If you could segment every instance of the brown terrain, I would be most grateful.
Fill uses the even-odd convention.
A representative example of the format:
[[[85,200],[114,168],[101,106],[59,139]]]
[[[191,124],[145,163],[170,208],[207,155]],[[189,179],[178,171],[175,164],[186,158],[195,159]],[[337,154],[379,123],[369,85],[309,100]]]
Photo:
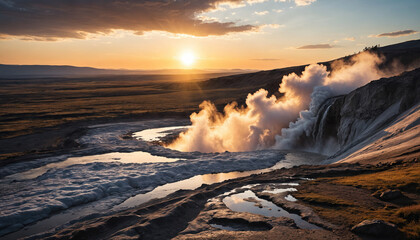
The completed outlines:
[[[45,239],[171,239],[300,239],[417,239],[419,235],[419,211],[420,197],[419,193],[420,165],[417,159],[411,160],[376,165],[344,164],[334,164],[326,166],[303,166],[278,170],[268,173],[241,178],[211,185],[204,185],[195,190],[189,191],[181,190],[163,199],[153,200],[133,209],[109,216],[97,218],[76,224],[66,229],[60,231]],[[309,230],[297,228],[293,221],[287,218],[276,218],[246,213],[233,212],[222,203],[208,200],[245,185],[257,183],[261,186],[252,188],[260,198],[267,199],[286,210],[300,215],[303,219],[320,227],[320,230]],[[389,235],[372,236],[354,233],[350,230],[353,226],[366,219],[380,219],[388,221],[398,226],[398,230]],[[290,182],[299,183],[292,195],[297,198],[297,202],[285,201],[285,193],[273,194],[261,192],[272,184]],[[403,197],[392,200],[383,199],[378,194],[389,188],[399,189]],[[243,231],[229,231],[211,227],[208,223],[218,223],[222,225],[243,226]],[[302,180],[304,177],[316,180]]]
[[[340,121],[336,115],[346,111],[346,102],[355,102],[352,109],[360,109],[364,102],[361,92],[366,91],[367,95],[390,96],[380,108],[385,110],[404,95],[404,104],[398,109],[398,113],[380,126],[378,131],[353,142],[340,142],[344,150],[335,156],[340,162],[327,165],[309,165],[277,170],[267,173],[202,186],[194,190],[180,190],[162,199],[154,199],[134,208],[85,220],[50,233],[42,235],[43,239],[299,239],[420,239],[420,149],[419,69],[413,70],[419,64],[420,48],[418,40],[399,45],[370,49],[387,57],[387,61],[381,67],[388,70],[398,62],[411,71],[395,78],[383,79],[359,89],[341,98],[337,103],[342,111],[333,112],[330,119]],[[219,108],[231,101],[243,102],[247,93],[264,87],[274,95],[283,76],[292,72],[300,73],[305,66],[297,67],[230,76],[218,77],[206,80],[208,76],[182,76],[162,78],[158,81],[144,76],[111,76],[59,79],[53,78],[31,79],[1,79],[0,100],[0,165],[6,165],[12,162],[34,159],[40,156],[68,152],[78,147],[76,139],[84,134],[85,128],[92,123],[126,121],[167,116],[184,118],[194,111],[202,100],[212,100]],[[287,217],[272,217],[230,210],[222,201],[234,189],[238,194],[247,190],[243,186],[255,184],[246,188],[253,191],[258,198],[245,198],[259,208],[265,208],[259,199],[268,201],[288,212],[295,214],[308,223],[315,225],[318,229],[303,229],[298,227],[295,221]],[[408,83],[403,89],[392,96],[383,91],[373,92],[368,89],[379,89],[394,90],[393,84],[402,82]],[[355,122],[379,116],[366,108],[364,113],[345,121]],[[270,192],[271,190],[287,188],[286,183],[293,183],[296,191]],[[297,200],[293,201],[286,199],[289,195]],[[216,226],[229,227],[229,231]]]
[[[359,104],[365,105],[359,117],[345,119],[344,123],[379,116],[368,110],[382,105],[376,102],[371,104],[358,100],[368,93],[372,97],[383,94],[382,89],[392,89],[393,84],[397,83],[402,87],[388,95],[384,110],[393,105],[394,97],[396,102],[406,98],[406,103],[400,106],[399,113],[391,118],[377,130],[379,137],[372,134],[365,138],[356,138],[353,148],[362,142],[363,147],[354,151],[338,163],[327,165],[305,165],[227,181],[210,185],[204,185],[194,190],[180,190],[164,198],[152,200],[132,209],[79,222],[55,233],[42,235],[47,239],[245,239],[418,239],[420,235],[419,221],[420,211],[420,156],[418,140],[420,136],[419,125],[420,113],[417,96],[420,71],[417,69],[396,77],[375,81],[342,97],[342,106],[359,109]],[[283,216],[273,217],[230,209],[225,202],[225,198],[252,190],[256,197],[243,198],[237,202],[251,202],[257,208],[269,211],[277,211],[262,201],[266,201],[288,213]],[[317,229],[299,227],[287,214],[293,214],[310,224],[317,225]]]
[[[109,75],[79,77],[75,76],[59,77],[51,77],[13,78],[0,75],[0,166],[13,162],[30,159],[37,155],[48,154],[64,150],[68,151],[77,146],[73,139],[83,132],[83,127],[103,122],[113,122],[166,117],[179,117],[186,118],[193,112],[198,110],[198,105],[204,100],[211,100],[221,111],[228,102],[237,101],[240,105],[244,103],[248,93],[253,92],[261,88],[267,89],[270,94],[279,95],[278,89],[283,76],[294,72],[300,74],[306,65],[258,72],[233,75],[229,73],[161,75]],[[420,40],[416,40],[379,48],[374,47],[369,50],[385,57],[386,61],[379,67],[390,72],[396,69],[405,69],[410,70],[420,66]],[[332,61],[320,63],[330,68]],[[340,60],[349,61],[351,56],[346,56]]]

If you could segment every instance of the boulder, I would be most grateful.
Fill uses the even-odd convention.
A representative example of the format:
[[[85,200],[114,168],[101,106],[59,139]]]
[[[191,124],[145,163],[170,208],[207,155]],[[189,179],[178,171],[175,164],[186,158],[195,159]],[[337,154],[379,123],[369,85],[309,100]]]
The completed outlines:
[[[358,224],[353,227],[352,227],[351,231],[358,234],[369,235],[377,237],[393,237],[399,235],[399,231],[395,225],[384,221],[382,220],[378,220],[375,219],[371,220],[365,220]]]
[[[403,196],[401,192],[398,190],[391,190],[389,189],[385,191],[381,193],[382,194],[378,197],[382,200],[388,201],[389,200],[393,200],[399,198]]]

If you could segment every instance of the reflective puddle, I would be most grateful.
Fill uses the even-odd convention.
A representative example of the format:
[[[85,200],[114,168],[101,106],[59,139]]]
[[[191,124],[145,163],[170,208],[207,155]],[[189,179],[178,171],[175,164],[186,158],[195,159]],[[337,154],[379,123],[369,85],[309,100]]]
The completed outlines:
[[[212,184],[221,182],[232,179],[249,176],[253,174],[257,174],[269,172],[277,169],[292,167],[294,164],[290,162],[290,159],[300,159],[295,155],[302,156],[309,161],[312,159],[310,154],[307,153],[304,155],[301,153],[288,153],[285,157],[286,159],[279,162],[273,166],[269,168],[256,170],[246,171],[241,172],[237,171],[225,173],[220,173],[199,175],[183,180],[172,183],[170,183],[157,187],[150,192],[138,194],[134,196],[129,198],[120,204],[116,206],[111,210],[118,211],[138,206],[152,199],[157,198],[161,198],[166,196],[181,189],[186,190],[191,190],[195,189],[199,187],[203,184]],[[298,186],[298,183],[280,183],[277,185],[294,186]],[[248,185],[241,188],[250,188],[258,184]],[[226,196],[230,194],[225,192]]]
[[[158,128],[148,129],[133,133],[132,136],[135,138],[146,141],[158,141],[169,134],[182,131],[187,129],[191,126],[171,126],[173,127],[168,127]]]
[[[272,169],[263,169],[259,170],[240,172],[236,171],[236,172],[221,173],[211,174],[198,175],[190,178],[172,183],[170,183],[157,187],[151,191],[143,194],[139,194],[129,198],[122,203],[116,206],[111,210],[118,211],[138,206],[152,199],[161,198],[182,189],[185,190],[191,190],[195,189],[199,187],[203,184],[211,184],[220,182],[241,177],[249,176],[253,174],[257,174],[270,171]]]
[[[227,207],[233,211],[240,212],[245,212],[262,215],[268,217],[286,217],[294,220],[297,226],[302,229],[321,229],[321,228],[302,219],[299,215],[287,212],[287,211],[271,202],[260,198],[255,195],[255,193],[250,190],[246,190],[245,192],[231,195],[224,198],[223,202]]]

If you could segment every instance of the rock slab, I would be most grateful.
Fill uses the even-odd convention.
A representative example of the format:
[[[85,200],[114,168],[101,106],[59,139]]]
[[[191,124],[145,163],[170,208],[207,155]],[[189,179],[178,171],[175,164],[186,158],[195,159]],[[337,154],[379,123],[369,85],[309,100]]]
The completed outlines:
[[[398,190],[389,190],[391,189],[387,190],[381,193],[380,198],[380,199],[388,201],[389,200],[393,200],[399,198],[403,196],[401,192]]]
[[[357,234],[369,235],[379,237],[393,237],[398,236],[400,232],[394,224],[386,222],[382,220],[378,220],[375,219],[371,220],[365,220],[358,224],[354,226],[351,230],[353,232]]]

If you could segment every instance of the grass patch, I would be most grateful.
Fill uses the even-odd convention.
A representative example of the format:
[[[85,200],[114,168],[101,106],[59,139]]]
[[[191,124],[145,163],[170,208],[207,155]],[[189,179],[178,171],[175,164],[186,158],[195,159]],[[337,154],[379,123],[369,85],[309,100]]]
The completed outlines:
[[[343,185],[351,186],[368,189],[374,192],[379,190],[394,189],[399,189],[403,191],[416,193],[419,194],[420,192],[420,163],[413,163],[415,164],[403,165],[397,166],[391,169],[381,172],[357,175],[355,176],[330,178],[330,182]]]
[[[320,193],[314,193],[309,189],[305,189],[293,194],[296,198],[308,204],[312,208],[323,218],[332,222],[348,226],[349,228],[367,219],[380,219],[399,225],[405,224],[406,220],[402,217],[396,214],[398,208],[378,207],[374,208],[365,205],[357,201],[355,196],[354,201],[347,200],[339,198],[331,194],[327,195]]]
[[[298,192],[293,194],[295,195],[295,196],[304,201],[312,204],[319,205],[323,205],[336,207],[343,206],[352,206],[353,204],[352,202],[331,196],[327,196],[315,193],[307,193],[303,194]]]
[[[418,205],[414,205],[400,208],[397,212],[398,216],[399,216],[410,221],[419,221],[420,217],[420,204],[416,204]]]
[[[204,100],[211,100],[217,105],[224,105],[235,100],[246,98],[247,93],[258,90],[258,86],[246,86],[242,88],[216,88],[201,86],[200,81],[219,76],[222,74],[200,74],[196,75],[169,75],[107,76],[68,78],[1,79],[0,98],[0,138],[10,138],[28,134],[40,130],[41,128],[58,126],[62,124],[83,121],[91,121],[103,118],[109,119],[122,117],[126,119],[131,117],[138,118],[147,114],[160,114],[164,115],[188,117],[191,112],[199,110],[198,106]]]
[[[412,239],[420,239],[420,221],[419,223],[420,217],[420,204],[416,204],[418,205],[413,205],[405,207],[398,209],[397,213],[398,217],[400,217],[406,219],[406,224],[402,225],[401,229],[407,236],[407,238]]]
[[[409,239],[420,239],[420,224],[417,220],[417,222],[412,221],[414,222],[409,222],[409,223],[401,227],[401,231],[404,232],[408,240]]]

